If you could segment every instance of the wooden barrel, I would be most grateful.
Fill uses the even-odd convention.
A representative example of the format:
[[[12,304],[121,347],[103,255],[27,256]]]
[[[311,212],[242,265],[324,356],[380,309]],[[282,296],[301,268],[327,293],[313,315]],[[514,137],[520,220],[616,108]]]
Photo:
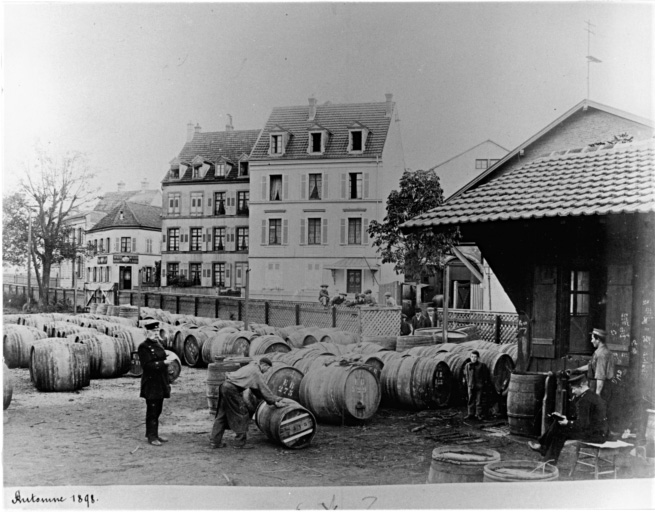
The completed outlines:
[[[302,358],[296,361],[293,366],[301,371],[306,376],[314,366],[315,361],[322,366],[327,362],[334,361],[336,357],[334,354],[327,352],[315,351],[311,351],[304,354]]]
[[[299,401],[299,394],[300,384],[304,376],[303,372],[297,368],[283,363],[275,362],[271,368],[264,374],[264,380],[273,393],[281,397],[289,398],[295,401]]]
[[[377,344],[368,342],[361,342],[361,343],[346,345],[344,349],[348,352],[351,352],[363,354],[373,354],[381,351],[388,350],[383,347]]]
[[[363,355],[363,362],[370,367],[374,374],[379,380],[381,376],[381,372],[384,367],[384,360],[374,353],[369,355]]]
[[[30,376],[35,387],[41,391],[73,391],[89,385],[90,381],[90,370],[89,363],[90,355],[88,346],[59,338],[47,338],[35,341],[31,351],[30,366]]]
[[[461,343],[467,341],[468,337],[467,333],[456,330],[447,330],[447,338],[446,342],[451,343]],[[444,343],[443,336],[443,332],[444,331],[440,330],[435,333],[435,339],[436,343]]]
[[[514,364],[516,366],[518,362],[518,343],[514,342],[515,343],[499,344],[498,347],[500,351],[507,354],[511,357]]]
[[[510,379],[507,400],[508,421],[510,433],[532,437],[538,437],[541,432],[541,421],[542,401],[544,396],[546,375],[520,372],[513,372]]]
[[[167,366],[169,378],[169,383],[175,382],[181,373],[182,365],[180,360],[178,356],[172,351],[166,350],[166,360],[168,364]]]
[[[314,365],[310,373],[305,374],[300,386],[300,403],[309,410],[320,420],[335,423],[348,423],[368,420],[375,414],[379,406],[381,397],[379,381],[367,366],[346,364],[332,364],[327,366],[321,365]]]
[[[120,306],[113,305],[109,304],[111,305],[108,305],[106,314],[109,316],[113,316],[118,317],[118,315],[120,310]]]
[[[3,320],[2,322],[4,326],[11,325],[18,325],[21,317],[19,314],[11,314],[9,315],[3,315]]]
[[[385,406],[409,408],[419,410],[446,406],[450,400],[451,386],[452,386],[450,369],[445,362],[432,358],[409,356],[403,356],[385,362],[381,372],[380,379],[382,394],[382,400]]]
[[[289,339],[290,334],[297,331],[305,329],[305,325],[291,325],[277,329],[277,335],[283,338],[293,346],[295,346]]]
[[[268,438],[281,444],[287,448],[296,449],[305,448],[309,446],[317,431],[317,422],[312,413],[297,403],[287,405],[281,408],[270,406],[263,402],[258,407],[255,414],[255,422],[257,426]]]
[[[275,328],[266,324],[253,323],[249,323],[249,330],[254,332],[260,336],[272,335],[276,335]]]
[[[428,346],[434,345],[434,340],[432,336],[426,335],[418,335],[414,335],[402,336],[397,336],[396,349],[397,352],[405,352],[415,347]]]
[[[348,331],[339,330],[337,331],[327,332],[323,335],[319,341],[322,342],[335,343],[333,344],[343,345],[354,344],[358,342],[359,337],[355,334]]]
[[[363,336],[361,340],[362,343],[371,343],[376,344],[382,347],[387,350],[394,351],[396,350],[397,336]]]
[[[237,370],[242,366],[237,362],[222,361],[222,362],[210,363],[207,368],[206,395],[210,414],[213,416],[216,414],[219,394],[219,387],[225,380],[226,373],[232,372]]]
[[[207,364],[214,362],[217,356],[247,356],[250,348],[250,341],[256,334],[247,330],[227,333],[215,333],[205,341],[202,347],[202,359]]]
[[[443,361],[448,365],[451,372],[452,385],[451,390],[451,403],[464,402],[468,399],[468,393],[464,367],[471,360],[463,353],[455,350],[454,352],[438,353],[432,356],[430,356]]]
[[[484,476],[483,472],[486,465],[500,461],[500,455],[497,451],[483,448],[472,448],[454,445],[456,446],[446,446],[435,448],[432,453],[432,459],[427,481],[427,483],[457,483],[482,482]]]
[[[511,374],[514,368],[514,364],[510,356],[501,352],[490,350],[479,349],[478,351],[480,355],[480,361],[486,365],[489,370],[491,380],[497,393],[501,395],[506,391],[509,385]]]
[[[82,337],[77,336],[76,341],[89,347],[89,370],[91,379],[112,378],[119,377],[130,371],[131,361],[132,347],[131,343],[124,339],[107,336],[96,332],[96,336]]]
[[[139,345],[145,341],[147,336],[145,328],[130,327],[126,326],[118,326],[118,329],[108,329],[107,335],[114,335],[114,337],[123,339],[129,342],[133,350],[138,350]],[[114,332],[112,334],[108,331]]]
[[[97,305],[97,307],[95,313],[99,315],[107,315],[108,305],[107,303],[101,303]]]
[[[314,344],[319,342],[321,337],[326,333],[317,327],[311,327],[298,332],[302,334],[302,346],[305,347],[309,345]]]
[[[546,463],[536,461],[522,460],[514,460],[510,461],[500,461],[492,462],[484,466],[483,477],[483,482],[538,482],[555,481],[559,479],[559,471],[556,466]]]
[[[30,326],[13,324],[4,326],[3,345],[3,352],[5,363],[9,368],[29,368],[30,352],[33,342],[46,337],[46,333]]]
[[[252,339],[249,348],[249,355],[252,357],[256,355],[260,355],[275,352],[288,352],[292,350],[289,344],[280,337],[275,335],[264,335]]]
[[[186,336],[184,343],[183,358],[186,364],[191,367],[202,367],[206,365],[202,357],[202,349],[203,345],[210,337],[209,333],[200,329],[195,329]]]
[[[11,402],[13,393],[13,383],[12,378],[10,374],[9,369],[5,363],[3,370],[3,410],[6,410],[9,406]]]
[[[345,346],[329,342],[317,342],[319,343],[312,344],[304,348],[307,351],[314,351],[327,352],[336,355],[341,355],[345,350]]]
[[[487,350],[500,351],[500,345],[495,343],[484,340],[478,339],[474,339],[472,340],[466,341],[458,345],[472,349],[483,349]]]

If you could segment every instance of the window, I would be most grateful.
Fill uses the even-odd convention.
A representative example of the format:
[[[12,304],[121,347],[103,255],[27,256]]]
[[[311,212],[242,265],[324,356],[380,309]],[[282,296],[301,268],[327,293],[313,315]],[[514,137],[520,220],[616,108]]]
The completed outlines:
[[[486,159],[476,159],[475,162],[475,168],[478,169],[483,169],[481,170],[487,169],[488,165],[488,160]]]
[[[362,173],[349,173],[349,199],[360,199],[363,197],[362,192],[362,186],[363,178]]]
[[[280,201],[282,198],[282,175],[270,175],[270,201]]]
[[[224,177],[225,175],[225,164],[223,163],[218,163],[216,164],[215,175],[217,177]]]
[[[78,256],[77,262],[77,266],[76,277],[78,278],[82,278],[83,268],[83,258],[82,256]]]
[[[180,236],[180,232],[179,228],[170,228],[168,231],[168,244],[167,249],[170,251],[179,251]]]
[[[97,282],[97,267],[93,267],[93,282]]]
[[[249,163],[247,162],[240,162],[239,165],[239,176],[244,176],[244,177],[249,175]]]
[[[225,215],[225,192],[214,192],[214,215]]]
[[[195,192],[191,194],[191,209],[190,211],[191,215],[202,215],[202,210],[203,194],[201,193]]]
[[[193,167],[192,170],[192,179],[198,179],[200,175],[200,167]]]
[[[268,241],[269,245],[282,245],[282,219],[269,219],[269,234]]]
[[[319,133],[310,133],[310,139],[309,143],[310,143],[309,153],[322,153],[322,133],[318,132]]]
[[[108,236],[106,239],[106,252],[109,253],[110,251],[110,239]]]
[[[83,237],[82,230],[83,229],[79,228],[77,230],[77,240],[79,245],[83,244]]]
[[[236,227],[236,251],[244,251],[248,250],[249,246],[249,227]]]
[[[104,253],[104,239],[100,239],[99,241],[99,245],[98,250],[100,253]]]
[[[361,130],[351,130],[350,133],[350,152],[363,152],[363,134]]]
[[[96,254],[98,253],[98,240],[96,239],[94,239],[92,243],[93,247],[93,253]]]
[[[202,233],[202,228],[190,228],[190,251],[201,251]]]
[[[179,275],[179,263],[168,263],[167,266],[167,275],[168,279],[175,278]]]
[[[213,263],[213,286],[221,287],[225,286],[225,263]]]
[[[249,191],[238,191],[237,194],[237,214],[249,214]]]
[[[234,274],[235,279],[234,286],[238,288],[239,287],[245,286],[245,277],[248,266],[248,264],[243,262],[236,262],[235,265],[235,276]]]
[[[321,218],[309,218],[308,221],[308,239],[307,243],[310,245],[321,245]]]
[[[223,251],[225,247],[225,233],[226,227],[214,227],[214,240],[213,251]]]
[[[362,241],[362,219],[348,219],[348,245],[361,245]]]
[[[322,178],[322,174],[309,174],[309,200],[321,200]]]
[[[180,193],[173,193],[168,195],[168,214],[180,214]]]
[[[152,239],[146,239],[146,253],[152,253]]]
[[[570,295],[570,312],[571,316],[585,316],[589,314],[589,309],[590,301],[589,296],[590,292],[589,281],[589,271],[571,270]]]
[[[200,263],[189,263],[189,278],[192,284],[198,286],[201,284],[201,280],[202,264]]]
[[[144,273],[143,276],[144,282],[145,282],[149,283],[153,281],[153,267],[145,267]]]
[[[126,253],[132,252],[131,251],[131,238],[129,237],[121,237],[121,242],[120,248],[121,252]]]
[[[175,167],[177,168],[171,168],[170,173],[170,178],[173,179],[179,179],[179,167]]]
[[[275,155],[281,155],[283,152],[283,134],[271,134],[270,139],[270,154]]]

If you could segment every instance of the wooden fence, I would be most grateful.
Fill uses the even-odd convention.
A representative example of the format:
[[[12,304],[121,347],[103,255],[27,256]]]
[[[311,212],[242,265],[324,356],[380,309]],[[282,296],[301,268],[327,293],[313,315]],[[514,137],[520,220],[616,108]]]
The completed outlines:
[[[61,301],[72,306],[75,295],[74,289],[69,288],[49,287],[49,300],[55,302]],[[91,300],[95,297],[96,301],[102,301],[102,294],[99,290],[85,289],[77,289],[77,306],[84,308],[88,305]],[[27,297],[27,285],[10,283],[3,282],[3,294]],[[34,301],[40,300],[40,294],[38,286],[31,286],[31,296]],[[112,303],[116,302],[115,294],[112,290],[108,295]]]
[[[506,312],[498,312],[475,310],[448,309],[448,329],[454,329],[468,325],[474,325],[477,327],[480,339],[497,343],[509,343],[516,342],[519,322],[518,314]],[[438,319],[443,323],[443,309],[437,307]]]

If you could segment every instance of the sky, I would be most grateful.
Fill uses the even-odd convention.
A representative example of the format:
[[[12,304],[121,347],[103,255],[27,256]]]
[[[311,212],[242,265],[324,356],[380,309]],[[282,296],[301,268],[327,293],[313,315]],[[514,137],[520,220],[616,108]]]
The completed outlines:
[[[489,138],[510,151],[587,96],[588,22],[592,23],[591,54],[603,62],[591,66],[590,99],[642,117],[653,118],[653,4],[624,2],[524,3],[165,3],[4,3],[3,77],[4,81],[3,193],[13,191],[20,177],[19,164],[29,156],[37,140],[56,153],[71,150],[84,152],[97,175],[97,185],[106,191],[116,190],[117,182],[124,181],[127,189],[137,189],[145,177],[156,188],[185,142],[187,122],[199,123],[204,131],[223,131],[230,113],[235,129],[262,129],[274,106],[307,105],[309,97],[336,103],[384,101],[385,93],[392,93],[398,108],[406,166],[411,169],[428,169]]]

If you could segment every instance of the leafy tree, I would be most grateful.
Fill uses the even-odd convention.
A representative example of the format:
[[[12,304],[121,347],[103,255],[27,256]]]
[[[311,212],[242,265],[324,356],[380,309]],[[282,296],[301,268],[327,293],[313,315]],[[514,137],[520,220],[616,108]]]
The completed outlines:
[[[78,152],[69,152],[59,155],[50,154],[41,145],[37,144],[32,158],[22,163],[21,174],[24,176],[16,192],[4,198],[3,207],[3,244],[4,260],[17,265],[25,265],[28,251],[27,242],[27,229],[30,209],[32,217],[32,246],[30,250],[39,288],[39,295],[47,304],[51,267],[65,259],[73,259],[78,254],[83,253],[84,249],[71,235],[71,229],[65,224],[69,215],[82,208],[95,198],[97,190],[92,187],[93,174],[84,155]]]
[[[407,233],[401,232],[400,225],[407,221],[436,207],[443,203],[443,193],[438,177],[435,172],[422,170],[412,171],[406,170],[400,180],[400,189],[392,191],[387,200],[387,214],[382,223],[371,221],[368,231],[384,263],[395,263],[394,269],[397,274],[403,273],[411,280],[418,280],[423,276],[436,274],[437,269],[443,267],[444,259],[450,248],[460,238],[457,229],[439,232],[428,229]]]

